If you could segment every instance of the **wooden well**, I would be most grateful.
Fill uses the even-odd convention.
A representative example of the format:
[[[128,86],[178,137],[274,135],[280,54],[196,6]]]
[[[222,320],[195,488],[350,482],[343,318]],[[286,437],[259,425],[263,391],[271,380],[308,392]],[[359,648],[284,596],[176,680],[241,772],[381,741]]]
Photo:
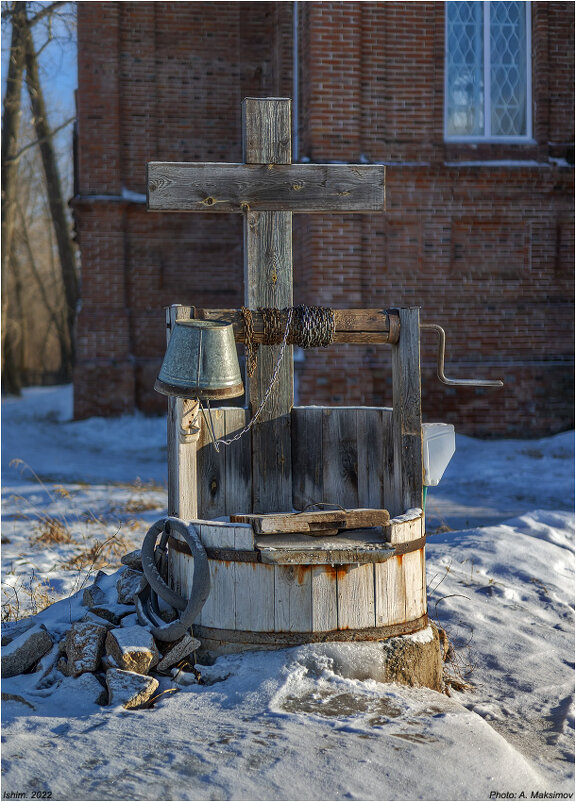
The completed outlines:
[[[255,424],[241,439],[216,451],[197,402],[170,397],[168,415],[169,513],[195,525],[208,555],[212,588],[194,629],[211,653],[258,648],[272,648],[323,640],[378,640],[421,630],[427,626],[425,585],[419,309],[336,309],[332,349],[340,343],[361,343],[392,349],[392,408],[294,407],[294,371],[291,345],[287,346],[278,370],[279,345],[261,345],[256,374],[247,380],[247,406],[213,410],[215,436],[230,439],[259,411],[273,376],[278,376],[274,389]],[[385,208],[385,168],[381,165],[337,165],[291,164],[291,114],[289,98],[246,98],[243,104],[243,161],[242,165],[163,163],[148,164],[148,207],[151,211],[230,212],[244,216],[244,305],[254,313],[254,342],[265,342],[259,308],[284,310],[293,306],[291,231],[293,212],[383,213]],[[388,510],[388,524],[315,536],[300,533],[258,534],[252,525],[230,521],[230,516],[273,513],[291,514],[317,502],[353,509]],[[193,317],[232,321],[237,342],[246,342],[245,321],[239,310],[200,310],[187,306],[172,306],[167,315],[168,338],[176,321]],[[191,594],[192,558],[181,541],[169,539],[169,579],[183,597]]]
[[[274,648],[323,640],[380,640],[426,628],[425,533],[422,506],[422,450],[419,353],[419,310],[403,309],[388,313],[371,309],[383,335],[389,338],[390,316],[399,341],[392,344],[393,407],[293,407],[279,424],[290,433],[287,452],[274,440],[274,450],[263,455],[255,451],[255,441],[261,449],[263,433],[250,433],[216,452],[207,423],[191,402],[171,398],[169,422],[169,513],[193,523],[208,554],[211,578],[211,593],[194,627],[206,650],[214,654],[245,649]],[[389,510],[391,518],[384,526],[355,529],[327,536],[308,535],[300,533],[258,534],[252,524],[224,520],[244,514],[277,512],[278,499],[282,498],[284,512],[299,511],[319,501],[349,509]],[[169,538],[169,574],[175,590],[185,597],[190,596],[194,562],[185,544]],[[223,407],[211,410],[216,437],[230,437],[242,430],[250,417],[248,408]],[[168,309],[168,323],[197,314],[236,319],[232,310],[207,312],[177,305]],[[262,457],[269,461],[268,474],[258,471],[257,487],[253,465]],[[195,425],[186,428],[188,406]],[[236,325],[238,340],[242,339],[242,326]],[[271,433],[277,421],[267,422]]]

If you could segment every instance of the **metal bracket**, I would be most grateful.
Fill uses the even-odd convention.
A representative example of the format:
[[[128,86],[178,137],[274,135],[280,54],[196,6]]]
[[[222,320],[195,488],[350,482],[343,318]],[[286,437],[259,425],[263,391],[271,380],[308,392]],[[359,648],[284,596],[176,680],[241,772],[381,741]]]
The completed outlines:
[[[437,374],[440,381],[445,384],[451,386],[490,387],[502,387],[504,383],[500,380],[474,379],[450,379],[445,376],[444,371],[445,348],[446,336],[444,329],[439,324],[427,323],[420,323],[420,329],[434,330],[439,335],[439,343],[437,361]]]

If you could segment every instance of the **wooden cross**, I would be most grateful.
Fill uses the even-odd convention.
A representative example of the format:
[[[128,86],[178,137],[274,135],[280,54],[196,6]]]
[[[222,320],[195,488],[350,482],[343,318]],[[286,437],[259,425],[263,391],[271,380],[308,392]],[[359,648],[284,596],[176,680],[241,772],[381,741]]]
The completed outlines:
[[[248,308],[273,307],[280,309],[293,305],[292,213],[365,212],[383,211],[385,207],[385,170],[384,166],[307,164],[291,164],[291,101],[285,98],[246,98],[242,108],[243,138],[243,164],[151,162],[148,166],[148,207],[150,211],[231,212],[242,213],[244,217],[244,303]],[[279,510],[291,510],[291,461],[290,412],[294,402],[292,348],[288,347],[281,366],[277,384],[252,434],[253,460],[254,511],[266,506]],[[278,355],[279,345],[260,350],[258,369],[253,379],[247,381],[251,413],[257,410],[270,381]],[[276,489],[274,499],[268,493],[265,506],[258,497],[259,490],[273,482]]]

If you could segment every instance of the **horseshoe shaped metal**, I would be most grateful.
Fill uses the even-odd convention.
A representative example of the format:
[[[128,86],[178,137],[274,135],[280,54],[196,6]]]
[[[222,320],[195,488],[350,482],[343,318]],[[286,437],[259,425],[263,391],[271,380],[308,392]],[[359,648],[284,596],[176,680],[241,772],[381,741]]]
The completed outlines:
[[[157,639],[166,642],[174,641],[187,634],[198,616],[210,592],[210,575],[207,555],[197,531],[193,525],[175,517],[166,517],[154,523],[145,536],[141,549],[143,572],[148,584],[135,598],[136,610],[139,622],[148,628]],[[191,597],[187,600],[170,588],[161,575],[158,569],[158,564],[166,552],[166,542],[171,532],[181,536],[188,546],[194,559],[194,568]],[[158,596],[180,614],[177,620],[167,623],[162,618],[158,600]],[[157,546],[157,540],[159,535],[163,536]]]

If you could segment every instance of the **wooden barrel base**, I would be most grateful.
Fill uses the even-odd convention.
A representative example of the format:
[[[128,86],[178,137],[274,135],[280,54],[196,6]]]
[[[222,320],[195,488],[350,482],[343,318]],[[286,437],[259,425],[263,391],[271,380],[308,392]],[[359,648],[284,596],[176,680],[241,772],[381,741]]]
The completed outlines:
[[[380,682],[396,682],[407,685],[428,687],[441,692],[444,688],[442,679],[443,667],[442,653],[437,628],[428,621],[427,614],[417,619],[397,625],[367,629],[318,632],[281,633],[277,632],[252,632],[220,629],[195,625],[194,634],[203,642],[197,654],[200,664],[212,664],[219,656],[246,651],[276,650],[310,644],[327,645],[334,643],[377,643],[381,646],[383,659],[371,663],[372,678]],[[423,633],[430,628],[430,637],[410,638],[416,633]],[[341,669],[336,668],[337,673],[343,673]]]
[[[384,640],[401,635],[413,634],[428,627],[428,616],[425,614],[416,619],[393,625],[358,629],[334,630],[315,632],[257,632],[237,630],[220,629],[198,625],[194,625],[194,634],[204,642],[235,644],[246,649],[269,648],[287,648],[308,643],[318,643],[330,641],[343,642],[373,641]]]

